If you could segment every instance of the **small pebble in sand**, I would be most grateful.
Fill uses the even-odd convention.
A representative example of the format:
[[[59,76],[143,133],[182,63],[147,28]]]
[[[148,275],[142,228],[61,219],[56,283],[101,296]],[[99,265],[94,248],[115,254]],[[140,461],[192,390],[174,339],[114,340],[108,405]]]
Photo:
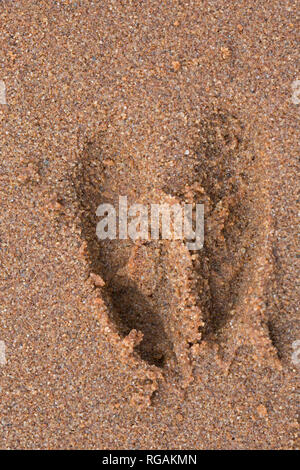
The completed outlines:
[[[221,47],[221,54],[223,59],[225,60],[230,58],[232,54],[230,49],[227,47]]]
[[[96,287],[103,287],[105,284],[104,280],[100,277],[101,276],[94,273],[92,273],[91,272],[90,277],[92,281]]]
[[[180,62],[176,61],[173,61],[172,64],[173,70],[176,72],[180,70],[181,66]]]
[[[257,411],[258,415],[262,418],[266,417],[268,414],[267,408],[262,404],[260,404],[259,406],[258,404]]]

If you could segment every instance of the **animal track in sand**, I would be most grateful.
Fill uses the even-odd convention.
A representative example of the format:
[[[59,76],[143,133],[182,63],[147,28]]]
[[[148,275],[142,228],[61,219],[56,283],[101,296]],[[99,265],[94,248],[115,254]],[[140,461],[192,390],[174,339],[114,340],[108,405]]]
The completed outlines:
[[[218,343],[222,365],[228,368],[239,348],[245,345],[253,347],[259,359],[265,358],[275,364],[278,359],[269,334],[265,302],[265,290],[272,267],[272,260],[270,240],[271,222],[267,196],[263,186],[263,165],[252,146],[244,128],[235,117],[225,112],[211,113],[199,123],[193,155],[193,175],[179,174],[177,187],[158,186],[146,191],[138,168],[119,158],[115,160],[108,158],[102,144],[103,136],[99,135],[93,142],[88,142],[74,174],[74,182],[81,213],[82,238],[86,241],[90,272],[104,280],[100,295],[107,309],[109,318],[121,339],[135,336],[134,349],[142,361],[152,367],[162,370],[165,375],[176,373],[183,377],[183,384],[188,384],[193,376],[193,359],[202,341]],[[203,249],[198,252],[190,252],[183,240],[109,240],[99,241],[96,235],[96,210],[99,204],[108,202],[117,207],[119,195],[127,195],[129,202],[188,202],[205,203],[205,236]]]
[[[195,201],[205,203],[205,240],[203,250],[196,255],[194,262],[194,267],[198,281],[198,292],[204,323],[203,339],[212,340],[218,344],[223,364],[228,369],[240,347],[253,347],[253,353],[259,361],[266,360],[267,363],[280,368],[277,351],[271,339],[266,303],[266,292],[273,268],[272,245],[272,227],[271,212],[268,191],[265,185],[265,163],[258,149],[250,138],[249,133],[236,117],[229,113],[220,111],[211,113],[200,125],[195,150],[197,158],[194,187],[200,187]]]
[[[186,381],[191,378],[192,372],[189,354],[190,346],[200,340],[201,313],[196,301],[196,281],[190,254],[184,243],[178,240],[153,240],[148,241],[114,240],[99,241],[96,236],[96,210],[100,203],[111,203],[117,206],[119,194],[124,195],[122,183],[129,186],[128,197],[139,193],[135,183],[139,184],[140,179],[126,173],[120,182],[118,166],[109,164],[101,155],[101,150],[95,142],[87,146],[83,160],[79,163],[74,180],[82,214],[82,235],[86,242],[91,272],[103,279],[105,284],[101,290],[101,294],[108,309],[110,318],[121,337],[126,337],[133,329],[142,333],[143,337],[135,349],[146,363],[166,370],[179,368]],[[147,194],[148,200],[159,203],[166,202],[172,198],[159,189],[151,195]],[[143,198],[139,194],[139,202]]]

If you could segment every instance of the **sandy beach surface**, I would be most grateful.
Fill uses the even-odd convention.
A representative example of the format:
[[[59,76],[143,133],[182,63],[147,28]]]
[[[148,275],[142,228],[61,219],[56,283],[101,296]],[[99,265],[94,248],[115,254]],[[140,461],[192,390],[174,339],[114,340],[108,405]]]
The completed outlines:
[[[159,0],[56,1],[2,0],[0,4],[0,421],[0,449],[295,449],[299,446],[297,412],[300,358],[299,297],[299,258],[296,254],[298,195],[300,90],[297,7],[295,1]],[[204,248],[191,252],[182,240],[98,240],[96,210],[100,203],[118,204],[119,195],[128,197],[128,203],[204,203],[205,227]]]

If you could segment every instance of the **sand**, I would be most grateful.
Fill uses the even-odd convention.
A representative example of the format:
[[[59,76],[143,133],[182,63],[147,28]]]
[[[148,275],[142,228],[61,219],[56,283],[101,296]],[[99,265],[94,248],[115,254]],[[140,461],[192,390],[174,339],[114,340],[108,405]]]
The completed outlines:
[[[296,241],[299,98],[296,6],[294,1],[167,1],[0,1],[1,56],[0,79],[0,265],[0,388],[0,449],[295,449],[299,443],[297,413],[299,361],[299,332]],[[95,210],[100,203],[116,203],[120,195],[127,195],[129,203],[190,202],[205,204],[205,239],[203,249],[191,252],[181,240],[119,241],[98,241]]]

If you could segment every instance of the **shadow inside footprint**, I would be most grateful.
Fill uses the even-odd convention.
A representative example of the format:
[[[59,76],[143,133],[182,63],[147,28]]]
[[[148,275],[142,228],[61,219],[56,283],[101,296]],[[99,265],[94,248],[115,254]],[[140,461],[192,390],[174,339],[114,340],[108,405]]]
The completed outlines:
[[[257,228],[251,219],[252,211],[252,206],[249,188],[251,178],[252,154],[245,137],[243,127],[235,116],[225,112],[220,112],[211,114],[208,119],[202,122],[196,150],[198,157],[198,163],[195,170],[197,179],[203,187],[205,194],[208,199],[206,215],[206,232],[204,248],[195,265],[203,294],[201,300],[206,325],[205,330],[205,335],[216,334],[229,321],[234,308],[242,294],[241,289],[244,267],[252,256],[251,241],[255,236]]]
[[[145,243],[139,249],[144,251],[140,254],[132,240],[98,240],[96,233],[96,227],[98,220],[96,213],[97,207],[103,203],[110,203],[117,208],[119,195],[127,195],[123,190],[130,185],[130,175],[123,175],[123,187],[117,167],[107,165],[103,155],[100,139],[87,143],[81,159],[78,163],[73,179],[79,205],[82,236],[87,244],[87,254],[90,272],[100,276],[106,284],[101,290],[101,295],[107,306],[113,322],[121,336],[125,337],[133,329],[143,332],[143,340],[135,349],[143,360],[152,365],[163,367],[167,358],[174,356],[172,343],[167,336],[161,314],[161,307],[156,291],[156,274],[150,260],[154,256],[154,252],[157,248],[155,243]]]
[[[112,309],[115,313],[115,322],[118,317],[118,323],[122,333],[125,337],[133,328],[143,332],[143,341],[135,348],[142,359],[150,364],[160,367],[164,367],[166,346],[168,342],[163,323],[160,317],[155,311],[155,307],[150,303],[148,298],[139,290],[135,283],[127,279],[123,279],[122,282],[114,281],[110,284],[108,284],[106,294],[107,302],[111,304]]]

